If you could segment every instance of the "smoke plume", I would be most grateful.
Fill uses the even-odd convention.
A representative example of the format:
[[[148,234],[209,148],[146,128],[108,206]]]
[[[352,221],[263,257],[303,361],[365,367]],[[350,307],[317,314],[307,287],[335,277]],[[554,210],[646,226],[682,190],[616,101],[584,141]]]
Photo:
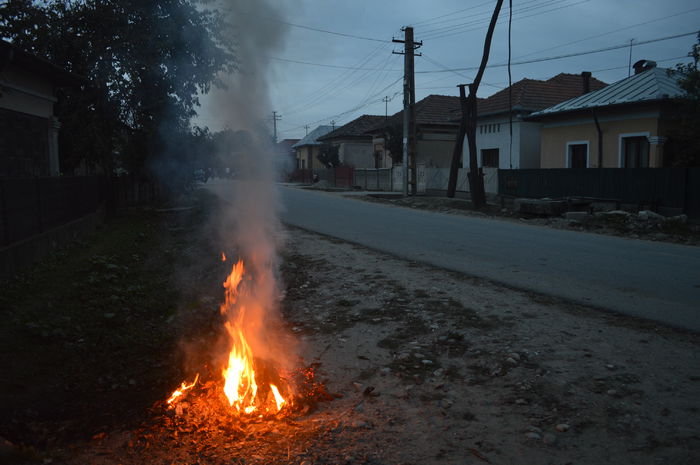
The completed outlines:
[[[247,275],[252,282],[248,288],[251,294],[238,304],[245,309],[245,335],[255,356],[289,368],[294,361],[290,355],[295,352],[291,342],[280,329],[282,325],[279,309],[281,289],[278,277],[278,249],[284,239],[278,216],[280,207],[274,169],[274,149],[268,123],[272,108],[268,88],[269,72],[266,58],[282,45],[285,30],[279,12],[270,0],[220,1],[219,7],[230,28],[230,40],[234,41],[239,71],[223,78],[226,90],[216,92],[216,98],[210,98],[207,113],[222,119],[236,136],[236,143],[232,154],[228,154],[233,181],[219,184],[219,192],[226,206],[220,217],[222,221],[222,243],[244,261]]]

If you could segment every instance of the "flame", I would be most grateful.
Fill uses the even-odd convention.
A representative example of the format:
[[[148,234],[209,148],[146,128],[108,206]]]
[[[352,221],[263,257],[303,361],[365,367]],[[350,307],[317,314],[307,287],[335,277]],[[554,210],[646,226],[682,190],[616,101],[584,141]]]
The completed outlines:
[[[289,396],[293,395],[284,379],[269,362],[257,359],[246,337],[246,331],[256,332],[256,322],[247,315],[246,306],[255,312],[261,304],[251,295],[250,288],[251,280],[243,280],[245,269],[243,263],[240,259],[233,267],[223,284],[225,291],[225,300],[219,310],[228,320],[225,325],[231,344],[226,366],[221,371],[223,379],[223,391],[230,407],[234,408],[236,413],[250,414],[255,413],[260,415],[279,412],[286,405],[290,404],[290,400],[285,398],[282,392],[286,392]],[[171,406],[196,385],[199,378],[199,373],[192,383],[183,382],[181,386],[173,392],[166,404]],[[262,376],[256,372],[256,362],[260,365]],[[271,384],[272,380],[283,384]],[[222,260],[227,259],[222,252]]]
[[[225,262],[227,258],[226,257],[225,253],[223,252],[221,252],[221,261],[224,262]]]
[[[231,273],[223,284],[225,291],[225,301],[220,310],[222,314],[228,315],[231,309],[235,309],[235,319],[224,324],[230,337],[232,346],[228,356],[227,366],[221,371],[224,379],[224,391],[230,406],[234,407],[236,411],[248,414],[255,412],[279,412],[286,403],[277,386],[270,383],[265,383],[274,396],[274,410],[271,402],[267,401],[258,397],[260,380],[256,376],[254,354],[245,336],[246,318],[246,310],[245,306],[237,304],[239,294],[241,285],[245,271],[243,263],[240,259],[232,268]]]
[[[190,385],[185,382],[183,382],[180,387],[173,392],[170,397],[167,401],[167,404],[171,404],[178,399],[190,389],[195,386],[199,378],[199,374],[197,374],[194,380]]]

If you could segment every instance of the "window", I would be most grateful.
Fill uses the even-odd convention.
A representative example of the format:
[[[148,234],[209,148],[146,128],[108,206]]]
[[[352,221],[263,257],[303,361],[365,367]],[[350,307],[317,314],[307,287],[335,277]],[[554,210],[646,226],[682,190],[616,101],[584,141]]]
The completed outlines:
[[[586,141],[567,142],[567,168],[588,168],[588,142]]]
[[[649,144],[647,136],[643,135],[634,135],[636,136],[621,137],[621,157],[622,167],[627,168],[644,168],[649,167]]]
[[[481,149],[482,167],[488,167],[499,168],[499,149]]]

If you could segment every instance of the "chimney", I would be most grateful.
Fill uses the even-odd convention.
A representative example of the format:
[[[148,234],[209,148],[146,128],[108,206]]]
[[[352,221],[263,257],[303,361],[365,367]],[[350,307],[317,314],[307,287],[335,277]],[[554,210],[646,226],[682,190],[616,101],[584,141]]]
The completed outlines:
[[[638,61],[633,64],[634,74],[636,75],[648,70],[652,69],[656,67],[656,62],[651,60],[642,59]]]
[[[591,72],[585,71],[581,73],[581,74],[583,86],[583,94],[589,93],[590,91],[590,84]]]

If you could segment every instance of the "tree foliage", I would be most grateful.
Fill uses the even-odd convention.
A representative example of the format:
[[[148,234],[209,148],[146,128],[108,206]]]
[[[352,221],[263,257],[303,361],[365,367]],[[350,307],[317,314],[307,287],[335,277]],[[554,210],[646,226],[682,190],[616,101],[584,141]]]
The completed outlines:
[[[235,69],[234,51],[223,36],[225,28],[220,16],[196,0],[46,0],[39,2],[28,0],[11,0],[0,6],[0,36],[23,49],[46,59],[85,79],[82,88],[61,88],[55,113],[62,122],[61,138],[62,170],[69,171],[82,161],[112,170],[116,162],[132,172],[143,171],[155,156],[164,154],[174,162],[185,162],[192,156],[189,144],[181,144],[183,138],[201,139],[204,135],[190,128],[190,120],[196,113],[199,93],[205,93],[217,82],[217,74]]]
[[[339,146],[328,143],[324,143],[320,146],[318,158],[327,168],[340,166],[341,164],[339,157]]]
[[[674,70],[669,70],[671,76],[676,77],[679,85],[684,92],[682,97],[675,99],[675,119],[674,124],[667,133],[668,140],[665,145],[665,164],[676,166],[700,166],[700,134],[698,130],[700,126],[700,70],[698,70],[698,62],[700,58],[700,32],[696,43],[688,55],[694,62],[686,64],[678,64]]]

